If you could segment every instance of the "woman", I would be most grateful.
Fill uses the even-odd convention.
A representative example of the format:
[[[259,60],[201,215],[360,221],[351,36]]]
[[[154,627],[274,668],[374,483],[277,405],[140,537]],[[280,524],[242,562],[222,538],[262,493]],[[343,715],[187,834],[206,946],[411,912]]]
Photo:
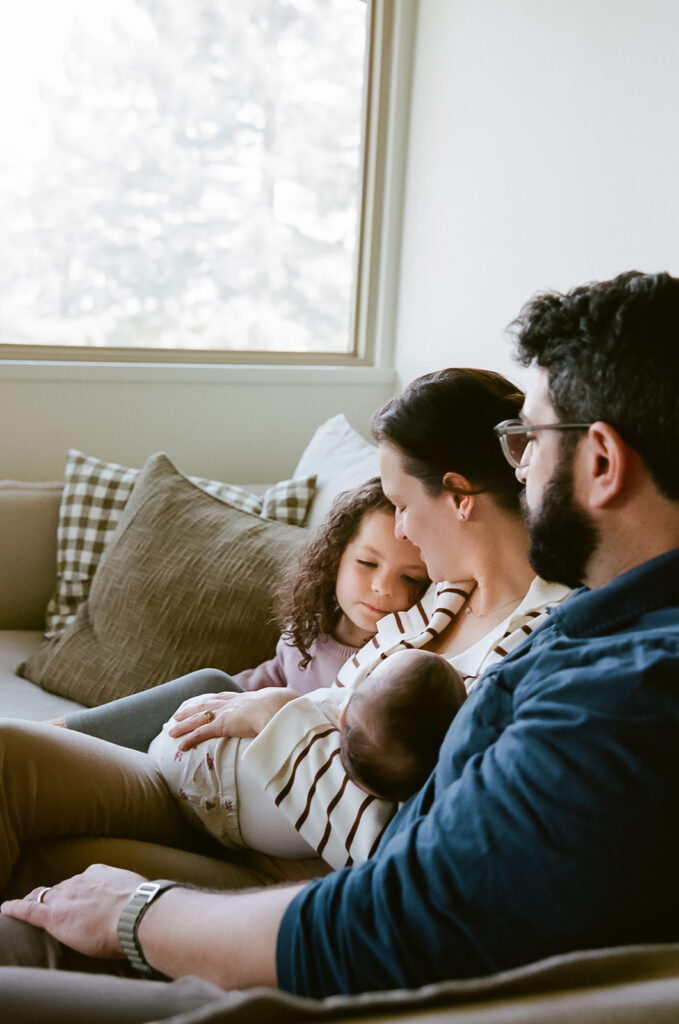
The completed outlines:
[[[348,687],[355,687],[387,655],[411,645],[444,654],[472,683],[484,666],[520,641],[550,605],[566,596],[567,590],[535,581],[526,557],[527,539],[520,511],[518,484],[491,429],[497,422],[516,416],[523,398],[508,380],[486,370],[446,370],[417,379],[375,417],[374,430],[379,445],[384,490],[397,507],[397,533],[418,546],[431,577],[438,582],[410,612],[381,620],[377,635],[342,670],[337,686],[291,701],[285,691],[265,690],[250,694],[218,694],[195,698],[178,712],[169,730],[185,750],[215,735],[255,736],[245,756],[255,788],[268,791],[268,805],[291,822],[302,839],[334,867],[368,857],[395,806],[369,797],[346,779],[336,754],[337,732],[332,723]],[[73,834],[127,837],[126,843],[101,840],[93,852],[91,841],[40,840],[22,860],[11,889],[20,892],[78,871],[93,859],[134,868],[151,877],[170,877],[230,888],[327,871],[318,858],[302,863],[248,854],[246,865],[177,853],[170,848],[199,845],[199,837],[179,814],[159,772],[148,756],[66,730],[23,723],[4,723],[0,732],[3,755],[4,829],[0,830],[0,857],[6,868],[17,860],[21,847],[35,832],[25,824],[31,806],[43,837]],[[209,672],[201,677],[205,688],[223,684]]]

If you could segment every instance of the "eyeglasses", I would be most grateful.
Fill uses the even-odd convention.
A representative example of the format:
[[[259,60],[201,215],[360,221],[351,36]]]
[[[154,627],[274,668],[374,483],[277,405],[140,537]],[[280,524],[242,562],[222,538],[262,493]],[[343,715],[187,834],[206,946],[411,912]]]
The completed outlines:
[[[569,430],[588,430],[591,424],[587,423],[557,423],[537,425],[532,425],[516,419],[504,420],[494,427],[494,431],[500,442],[503,453],[511,466],[515,468],[520,468],[523,462],[525,454],[537,431],[548,430],[564,431]]]

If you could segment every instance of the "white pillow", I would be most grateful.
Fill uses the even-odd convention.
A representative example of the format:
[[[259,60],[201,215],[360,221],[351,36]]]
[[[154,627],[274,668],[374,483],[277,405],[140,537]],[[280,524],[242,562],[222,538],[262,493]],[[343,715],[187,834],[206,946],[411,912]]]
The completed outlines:
[[[301,457],[294,472],[294,477],[312,475],[316,476],[316,490],[307,525],[313,529],[323,520],[337,494],[344,490],[355,487],[379,475],[378,449],[358,434],[351,426],[343,414],[338,414],[323,423],[316,431]]]

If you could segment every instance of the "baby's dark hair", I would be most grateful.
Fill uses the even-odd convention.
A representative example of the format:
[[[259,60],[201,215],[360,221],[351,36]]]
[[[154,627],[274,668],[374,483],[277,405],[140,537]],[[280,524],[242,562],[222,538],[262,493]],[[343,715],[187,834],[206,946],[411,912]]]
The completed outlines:
[[[340,758],[347,774],[361,787],[385,800],[403,802],[424,785],[436,763],[440,747],[449,726],[467,695],[461,675],[442,657],[428,652],[410,651],[415,658],[414,667],[406,673],[400,671],[389,677],[389,685],[385,688],[383,679],[374,694],[368,690],[370,676],[350,699],[359,701],[365,695],[359,711],[360,719],[351,726],[346,722],[341,731]],[[391,664],[389,657],[384,666]]]
[[[301,654],[300,668],[305,668],[311,660],[310,646],[322,634],[332,633],[340,612],[336,597],[336,584],[340,560],[347,546],[358,533],[365,514],[378,510],[393,515],[394,507],[384,494],[378,477],[360,486],[338,495],[325,519],[302,550],[297,563],[289,568],[283,578],[277,603],[276,615],[287,644],[297,647]],[[420,598],[429,582],[425,580],[420,592],[414,594],[413,602]]]

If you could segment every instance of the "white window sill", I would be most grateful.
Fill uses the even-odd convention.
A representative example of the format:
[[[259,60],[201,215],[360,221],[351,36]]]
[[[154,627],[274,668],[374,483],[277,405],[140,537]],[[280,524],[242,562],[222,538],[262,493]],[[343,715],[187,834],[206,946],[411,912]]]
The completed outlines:
[[[0,360],[0,381],[93,381],[143,383],[276,384],[352,384],[392,384],[396,382],[396,371],[392,367],[287,365],[253,364],[236,364],[126,363]]]

